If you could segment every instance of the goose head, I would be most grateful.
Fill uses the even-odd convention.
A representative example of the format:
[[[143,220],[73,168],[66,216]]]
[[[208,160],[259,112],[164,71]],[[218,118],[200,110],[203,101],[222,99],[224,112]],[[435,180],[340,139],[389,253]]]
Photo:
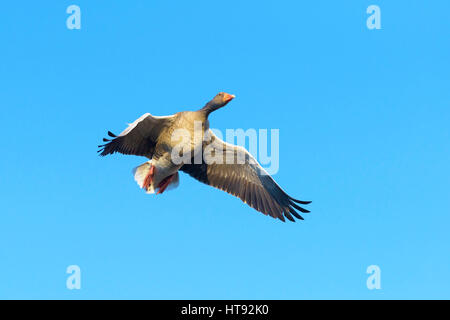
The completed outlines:
[[[228,103],[236,97],[234,95],[223,92],[219,92],[214,98],[207,103],[207,104],[212,110],[216,110],[223,107]]]

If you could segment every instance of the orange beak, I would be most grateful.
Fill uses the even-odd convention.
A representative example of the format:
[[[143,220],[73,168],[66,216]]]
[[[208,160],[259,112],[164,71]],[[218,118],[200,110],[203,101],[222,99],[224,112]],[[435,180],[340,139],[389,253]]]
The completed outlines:
[[[224,96],[224,101],[227,102],[228,102],[234,99],[235,97],[235,95],[230,95],[232,94],[225,93]]]

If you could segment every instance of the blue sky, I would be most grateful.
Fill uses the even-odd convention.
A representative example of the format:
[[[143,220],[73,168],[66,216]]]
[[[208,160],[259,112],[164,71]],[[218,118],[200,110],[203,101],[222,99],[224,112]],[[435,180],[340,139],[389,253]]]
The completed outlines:
[[[0,298],[85,299],[103,298],[172,299],[347,299],[450,298],[450,236],[448,230],[450,222],[450,82],[449,1],[139,1],[45,1],[4,3],[0,12],[0,113],[3,151],[0,160]],[[200,107],[220,90],[236,94],[236,100],[210,117],[214,128],[275,128],[280,130],[280,171],[274,176],[287,192],[297,198],[313,201],[304,222],[283,223],[260,214],[229,195],[206,186],[182,174],[179,188],[156,197],[144,194],[135,183],[130,170],[146,160],[131,156],[97,157],[96,148],[108,129],[116,133],[145,112],[162,115]],[[82,11],[81,31],[66,29],[67,6],[77,3]],[[381,9],[381,30],[366,29],[366,7],[376,3]],[[81,269],[81,290],[66,289],[66,267],[77,264]],[[381,290],[366,289],[366,267],[377,264],[381,269]]]

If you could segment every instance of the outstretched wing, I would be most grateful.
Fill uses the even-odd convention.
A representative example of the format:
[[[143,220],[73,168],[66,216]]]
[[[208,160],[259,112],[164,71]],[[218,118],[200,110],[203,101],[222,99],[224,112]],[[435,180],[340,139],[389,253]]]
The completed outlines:
[[[108,135],[114,139],[103,139],[103,141],[108,143],[99,146],[99,151],[100,156],[104,156],[118,152],[124,154],[131,155],[146,156],[151,158],[158,138],[163,129],[172,123],[174,115],[170,116],[159,117],[146,113],[131,124],[121,134],[117,136],[108,131]]]
[[[205,143],[204,152],[214,157],[215,161],[204,156],[201,164],[185,164],[179,169],[200,181],[211,186],[215,187],[240,198],[244,202],[264,214],[285,221],[284,217],[292,221],[295,221],[293,217],[304,220],[296,210],[305,213],[310,212],[298,205],[301,204],[309,204],[311,201],[302,201],[294,199],[284,192],[281,188],[275,181],[244,148],[226,143],[213,134],[209,129],[210,140]]]

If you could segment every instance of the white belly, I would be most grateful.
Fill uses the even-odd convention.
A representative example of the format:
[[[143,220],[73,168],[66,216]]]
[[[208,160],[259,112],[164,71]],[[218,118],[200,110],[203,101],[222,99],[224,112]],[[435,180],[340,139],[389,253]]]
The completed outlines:
[[[167,154],[162,157],[161,157],[157,160],[152,159],[150,162],[154,167],[155,168],[153,181],[152,185],[154,184],[156,188],[163,179],[175,173],[180,169],[182,165],[175,165],[171,160],[170,154]]]
[[[151,160],[134,169],[134,177],[136,181],[142,189],[144,182],[148,175],[152,166],[154,167],[154,173],[152,181],[150,185],[146,190],[147,193],[154,193],[159,188],[159,184],[168,176],[175,175],[173,180],[169,186],[169,190],[177,186],[179,181],[178,174],[178,170],[183,165],[174,165],[170,160],[170,156],[165,156],[155,160]]]

